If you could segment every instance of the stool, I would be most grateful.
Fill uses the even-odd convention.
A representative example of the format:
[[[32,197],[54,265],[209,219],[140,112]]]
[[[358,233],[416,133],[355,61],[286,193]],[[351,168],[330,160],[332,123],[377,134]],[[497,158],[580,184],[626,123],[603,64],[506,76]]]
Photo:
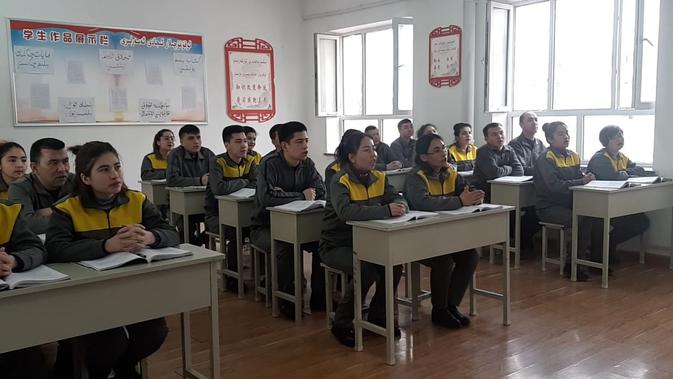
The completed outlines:
[[[420,289],[420,262],[411,262],[404,265],[403,275],[405,279],[405,293],[406,297],[397,297],[396,301],[396,305],[399,304],[411,307],[412,315],[412,321],[418,320],[418,311],[420,307],[420,302],[431,297],[431,292]]]
[[[550,263],[559,265],[559,269],[560,275],[563,275],[563,270],[565,265],[566,257],[566,249],[565,238],[564,234],[565,226],[564,225],[542,222],[538,222],[542,227],[542,272],[546,271],[546,264]],[[560,235],[559,252],[559,259],[548,258],[547,251],[547,242],[548,244],[547,235],[547,229],[558,230]]]
[[[331,330],[331,328],[335,313],[333,309],[333,291],[336,291],[336,285],[337,283],[334,279],[338,276],[340,280],[342,292],[346,290],[347,280],[347,276],[345,272],[333,268],[321,262],[320,266],[325,270],[325,284],[326,316],[327,328]]]
[[[260,301],[260,294],[265,296],[265,305],[268,309],[271,304],[271,275],[270,271],[271,261],[270,253],[251,243],[249,244],[252,252],[254,287],[255,301]],[[264,269],[265,280],[263,287],[261,283],[260,261],[263,261],[265,271]]]

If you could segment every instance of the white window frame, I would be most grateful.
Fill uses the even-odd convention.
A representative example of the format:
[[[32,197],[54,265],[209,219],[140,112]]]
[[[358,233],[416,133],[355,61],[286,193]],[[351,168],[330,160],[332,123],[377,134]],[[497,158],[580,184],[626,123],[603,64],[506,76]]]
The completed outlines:
[[[342,78],[341,74],[342,70],[342,39],[339,35],[320,33],[315,33],[315,46],[314,50],[315,54],[314,58],[315,66],[315,107],[316,115],[320,117],[333,117],[342,113]],[[321,95],[323,91],[323,78],[320,77],[319,73],[323,64],[319,48],[321,40],[331,40],[336,42],[336,48],[335,63],[336,69],[335,98],[336,103],[334,106],[336,112],[322,111],[323,107]]]
[[[485,77],[485,99],[484,108],[489,112],[506,112],[512,110],[512,95],[513,87],[512,83],[513,73],[513,62],[514,52],[513,48],[514,34],[514,7],[511,5],[497,2],[489,1],[487,7],[486,49],[485,58],[486,62]],[[505,88],[506,94],[505,104],[501,104],[491,107],[490,100],[490,64],[491,58],[490,54],[491,40],[490,36],[492,35],[491,24],[492,16],[494,9],[506,10],[508,13],[507,57],[506,80]]]

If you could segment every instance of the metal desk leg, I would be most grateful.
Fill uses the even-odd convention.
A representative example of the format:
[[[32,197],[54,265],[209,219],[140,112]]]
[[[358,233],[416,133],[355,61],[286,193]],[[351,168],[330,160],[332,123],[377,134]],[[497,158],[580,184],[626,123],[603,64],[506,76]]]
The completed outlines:
[[[277,243],[272,237],[271,242],[271,274],[270,272],[272,287],[271,295],[272,301],[272,317],[278,317],[279,313],[279,309],[277,293],[278,289],[278,280],[277,257]],[[267,284],[268,282],[268,274],[267,272]]]
[[[510,311],[511,313],[510,294],[511,283],[510,276],[510,260],[509,249],[510,243],[509,238],[509,217],[506,222],[507,227],[506,229],[508,232],[506,235],[505,246],[506,251],[503,251],[503,267],[504,271],[503,280],[503,325],[510,325]]]
[[[393,283],[393,266],[388,263],[385,267],[386,313],[386,363],[389,365],[395,365],[395,349],[394,326],[395,321],[394,318],[394,303],[395,301]]]
[[[514,268],[516,269],[520,268],[521,246],[521,209],[518,205],[515,210],[515,232],[514,236],[515,252],[515,257]]]
[[[212,263],[211,265],[211,294],[210,317],[211,337],[210,335],[211,342],[211,354],[210,358],[211,362],[211,378],[216,379],[220,379],[220,356],[219,345],[220,347],[219,338],[219,318],[217,276],[218,277],[216,264]]]
[[[236,239],[237,243],[236,248],[237,263],[238,283],[238,297],[241,299],[245,298],[244,288],[243,271],[242,255],[243,247],[243,235],[241,227],[237,226],[236,228]],[[224,245],[225,241],[223,238],[223,234],[221,234],[221,244]]]
[[[303,274],[302,255],[303,253],[300,244],[296,243],[294,245],[294,278],[295,320],[298,324],[302,319],[303,304],[302,281]]]
[[[362,317],[361,272],[361,263],[355,251],[353,254],[353,262],[354,304],[354,322],[355,344],[355,351],[363,351],[363,338]],[[345,291],[347,289],[343,288],[341,289]]]
[[[606,216],[603,220],[603,251],[602,274],[602,288],[608,288],[608,283],[609,261],[609,242],[610,222],[610,218]]]
[[[572,217],[572,240],[571,273],[571,281],[577,281],[577,269],[578,247],[578,228],[579,230],[578,224],[579,220],[573,208]]]

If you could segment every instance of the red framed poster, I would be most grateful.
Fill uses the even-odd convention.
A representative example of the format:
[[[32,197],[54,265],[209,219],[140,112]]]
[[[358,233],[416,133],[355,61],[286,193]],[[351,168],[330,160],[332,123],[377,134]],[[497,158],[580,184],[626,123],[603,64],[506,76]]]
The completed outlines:
[[[227,113],[231,119],[242,123],[254,121],[259,122],[264,122],[273,118],[276,112],[275,93],[274,59],[272,46],[266,41],[259,39],[249,40],[241,37],[237,37],[225,42],[225,58],[227,102]]]
[[[429,35],[429,82],[433,87],[453,86],[457,85],[461,80],[462,68],[461,56],[462,44],[462,30],[459,26],[453,25],[446,27],[439,27],[434,29]]]

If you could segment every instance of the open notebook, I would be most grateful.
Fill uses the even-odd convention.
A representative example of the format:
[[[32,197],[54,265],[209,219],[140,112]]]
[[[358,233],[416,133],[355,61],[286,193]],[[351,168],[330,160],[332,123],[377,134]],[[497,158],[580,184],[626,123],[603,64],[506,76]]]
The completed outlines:
[[[154,249],[144,249],[135,254],[127,252],[122,252],[110,254],[102,258],[94,260],[80,261],[79,264],[100,271],[116,268],[131,262],[150,262],[177,258],[192,255],[192,252],[172,247],[166,247],[168,248]]]
[[[493,182],[504,183],[521,183],[531,181],[533,178],[533,176],[505,176],[494,179],[493,178]]]
[[[502,206],[497,204],[489,204],[485,203],[485,204],[466,206],[453,210],[447,211],[438,211],[439,214],[455,215],[470,214],[468,213],[482,212],[490,210],[502,208]]]
[[[293,212],[300,212],[313,209],[320,208],[325,208],[326,200],[297,200],[286,204],[281,205],[274,207],[275,209],[288,211]]]
[[[253,188],[243,188],[239,190],[229,194],[229,196],[242,199],[245,198],[250,198],[255,196],[256,192],[257,191]]]
[[[0,290],[28,287],[41,284],[61,281],[69,279],[69,276],[53,269],[45,265],[41,265],[33,269],[22,272],[13,273],[2,279],[0,279]]]
[[[371,220],[374,222],[385,224],[397,224],[417,220],[439,216],[439,214],[434,212],[414,211],[410,211],[403,216],[386,219],[378,220]]]

